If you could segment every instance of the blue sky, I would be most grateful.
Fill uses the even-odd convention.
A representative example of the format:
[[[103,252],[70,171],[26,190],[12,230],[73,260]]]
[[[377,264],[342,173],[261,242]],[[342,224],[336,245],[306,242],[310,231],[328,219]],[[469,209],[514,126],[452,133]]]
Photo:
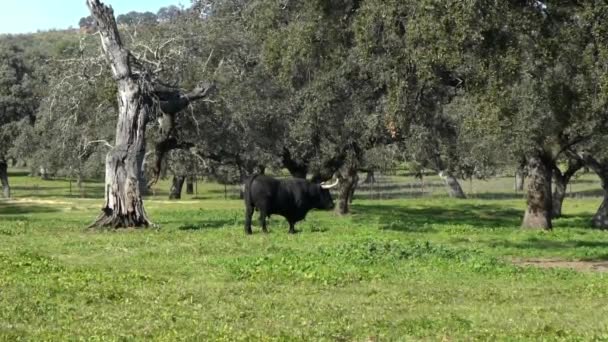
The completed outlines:
[[[22,33],[35,32],[38,30],[46,30],[54,28],[59,29],[64,29],[70,26],[78,27],[79,18],[89,15],[85,0],[1,0],[0,17],[0,33]],[[177,5],[182,4],[185,6],[190,6],[190,0],[103,0],[101,1],[112,6],[116,15],[122,14],[134,10],[141,12],[146,11],[150,11],[156,13],[159,8],[172,4]]]

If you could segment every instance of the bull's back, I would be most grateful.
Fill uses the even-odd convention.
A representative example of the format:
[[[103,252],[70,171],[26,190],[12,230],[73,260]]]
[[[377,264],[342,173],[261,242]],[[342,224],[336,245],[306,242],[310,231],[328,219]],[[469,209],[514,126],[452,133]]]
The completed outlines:
[[[261,175],[254,175],[249,179],[249,183],[245,190],[245,200],[251,204],[257,207],[260,205],[266,204],[272,201],[273,198],[276,197],[277,190],[279,186],[279,181],[273,178],[267,176]]]

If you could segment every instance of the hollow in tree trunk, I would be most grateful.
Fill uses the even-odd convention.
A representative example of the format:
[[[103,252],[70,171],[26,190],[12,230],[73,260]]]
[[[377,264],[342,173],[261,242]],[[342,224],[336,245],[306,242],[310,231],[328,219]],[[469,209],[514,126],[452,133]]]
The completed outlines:
[[[551,166],[552,161],[547,155],[540,153],[536,153],[528,158],[527,193],[527,206],[521,228],[552,230],[552,205],[551,182],[552,171]]]
[[[337,172],[338,177],[339,181],[338,190],[338,201],[335,211],[340,215],[347,215],[350,211],[350,205],[352,202],[352,196],[354,196],[354,189],[357,185],[358,179],[357,168],[348,168],[344,170]]]
[[[446,171],[440,171],[439,174],[440,177],[444,182],[446,186],[449,196],[453,198],[465,199],[466,197],[463,191],[461,186],[458,181],[450,172]]]
[[[194,195],[194,176],[188,176],[186,179],[186,194],[192,195],[193,193]]]
[[[2,185],[2,193],[4,198],[10,198],[10,188],[8,180],[7,162],[3,157],[1,158],[0,159],[0,181]]]
[[[183,187],[184,182],[186,178],[187,177],[181,176],[173,176],[172,184],[171,186],[169,199],[181,199],[181,195]]]
[[[105,202],[102,208],[102,212],[91,227],[147,227],[150,223],[145,211],[140,191],[141,170],[145,153],[145,138],[146,122],[152,103],[148,88],[150,81],[142,74],[136,75],[132,73],[129,51],[123,47],[116,24],[112,8],[104,5],[98,0],[87,0],[87,4],[97,23],[105,56],[111,68],[113,77],[118,87],[117,97],[118,111],[115,144],[106,157],[105,187],[104,192]]]
[[[571,179],[574,174],[584,166],[581,160],[577,158],[570,158],[568,161],[568,167],[566,171],[562,173],[555,163],[553,163],[553,171],[554,189],[552,197],[552,212],[553,218],[558,218],[562,216],[562,208],[564,199],[566,195],[567,190],[567,186]]]

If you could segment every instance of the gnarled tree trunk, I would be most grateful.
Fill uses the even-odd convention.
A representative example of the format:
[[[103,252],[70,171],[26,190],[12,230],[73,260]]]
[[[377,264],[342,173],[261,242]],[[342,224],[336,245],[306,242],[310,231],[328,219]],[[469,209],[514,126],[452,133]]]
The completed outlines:
[[[172,184],[171,187],[170,192],[169,199],[181,199],[181,195],[183,187],[184,182],[186,178],[187,177],[181,176],[173,176]]]
[[[528,173],[527,180],[528,191],[527,194],[527,206],[522,224],[522,228],[552,230],[552,196],[551,191],[552,159],[543,153],[537,153],[527,158]]]
[[[352,202],[352,198],[354,195],[354,191],[358,181],[358,176],[357,169],[349,167],[337,172],[338,180],[339,178],[338,193],[338,197],[336,209],[336,213],[340,215],[347,215],[350,211],[350,205]]]
[[[467,198],[466,197],[458,181],[450,172],[446,171],[440,171],[438,174],[445,184],[449,195],[449,197],[463,199]]]
[[[2,185],[2,193],[4,198],[10,198],[10,188],[8,180],[8,173],[7,168],[8,168],[6,160],[2,157],[1,159],[0,157],[0,182]]]
[[[568,167],[566,171],[562,173],[560,169],[554,163],[553,168],[554,169],[553,176],[554,184],[555,184],[553,193],[552,198],[552,212],[553,218],[557,218],[561,217],[562,213],[562,208],[564,199],[566,195],[567,187],[568,184],[575,173],[583,167],[582,161],[576,158],[572,158],[568,160]]]
[[[97,227],[147,227],[150,223],[145,211],[140,191],[140,183],[141,172],[145,151],[145,140],[146,122],[152,103],[147,87],[149,83],[142,74],[136,75],[131,72],[130,52],[123,47],[116,24],[112,8],[104,5],[98,0],[87,0],[87,4],[97,23],[105,56],[109,63],[118,88],[117,98],[118,106],[118,116],[116,132],[115,145],[106,156],[105,189],[105,201],[101,214],[92,226]]]

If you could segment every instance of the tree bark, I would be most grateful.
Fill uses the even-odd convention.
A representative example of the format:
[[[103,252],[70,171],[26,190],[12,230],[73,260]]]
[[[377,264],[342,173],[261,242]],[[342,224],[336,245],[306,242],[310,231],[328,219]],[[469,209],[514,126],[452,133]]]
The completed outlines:
[[[528,189],[527,196],[527,207],[522,224],[522,228],[552,230],[552,205],[551,182],[552,171],[551,168],[551,158],[542,153],[536,153],[527,159],[528,174],[527,177],[527,185]]]
[[[568,168],[563,174],[554,162],[553,167],[553,178],[555,186],[552,197],[552,212],[553,218],[558,218],[562,216],[562,208],[564,199],[566,195],[567,190],[567,186],[571,179],[574,174],[584,166],[581,160],[577,158],[570,158],[568,161]]]
[[[357,185],[358,179],[357,168],[347,168],[342,171],[338,171],[337,173],[339,181],[338,190],[338,204],[335,209],[337,214],[342,215],[347,215],[350,211],[350,205],[352,202],[352,196],[354,196],[354,189]]]
[[[193,193],[194,195],[194,176],[189,176],[187,177],[186,178],[186,194],[192,195]]]
[[[453,198],[465,199],[466,197],[458,181],[450,172],[446,171],[440,171],[439,174],[440,177],[444,182],[446,186],[449,196]]]
[[[181,195],[183,187],[184,182],[186,178],[187,177],[181,176],[173,176],[172,185],[170,190],[170,194],[169,199],[181,199]]]
[[[8,179],[7,163],[3,156],[0,159],[0,182],[2,185],[2,193],[4,198],[10,198],[11,194],[10,193],[10,187]]]
[[[117,84],[118,90],[117,95],[118,111],[115,144],[106,157],[105,188],[104,194],[105,202],[100,215],[91,227],[110,227],[114,228],[129,227],[147,227],[150,223],[146,213],[140,191],[140,185],[141,171],[145,153],[145,139],[146,121],[151,110],[152,100],[148,89],[150,84],[145,74],[134,74],[131,69],[131,61],[132,57],[129,51],[123,47],[114,16],[112,8],[104,5],[98,0],[87,0],[87,4],[97,23],[101,38],[101,42],[105,56],[110,65],[113,77]]]

